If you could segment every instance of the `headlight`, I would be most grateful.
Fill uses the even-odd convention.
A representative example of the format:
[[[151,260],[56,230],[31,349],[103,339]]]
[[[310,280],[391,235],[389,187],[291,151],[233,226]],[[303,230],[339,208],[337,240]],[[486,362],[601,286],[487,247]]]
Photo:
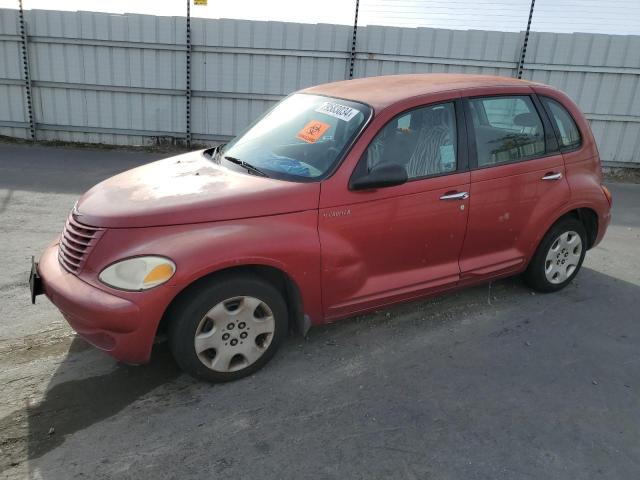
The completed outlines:
[[[135,257],[117,262],[104,269],[99,276],[100,281],[111,287],[122,290],[137,291],[149,289],[164,283],[172,277],[176,268],[174,263],[167,258],[156,256],[145,256],[141,257]]]

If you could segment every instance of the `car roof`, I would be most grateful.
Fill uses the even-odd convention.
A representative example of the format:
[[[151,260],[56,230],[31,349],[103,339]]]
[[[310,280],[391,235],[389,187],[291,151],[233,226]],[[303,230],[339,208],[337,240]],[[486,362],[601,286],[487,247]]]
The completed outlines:
[[[368,104],[378,111],[396,103],[413,97],[440,92],[478,87],[489,87],[521,85],[535,85],[536,83],[508,77],[466,74],[409,74],[380,76],[354,79],[323,84],[300,90],[301,93],[315,94],[336,97]]]

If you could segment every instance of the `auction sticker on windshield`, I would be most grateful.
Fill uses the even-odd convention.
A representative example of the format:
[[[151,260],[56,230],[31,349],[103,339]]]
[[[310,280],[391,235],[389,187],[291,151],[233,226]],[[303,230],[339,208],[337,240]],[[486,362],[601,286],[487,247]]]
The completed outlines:
[[[325,102],[314,111],[321,113],[323,113],[338,119],[345,121],[349,121],[360,112],[357,109],[336,103],[330,102]]]
[[[296,137],[308,143],[314,143],[322,137],[325,132],[329,129],[331,125],[317,120],[311,120],[297,133]]]

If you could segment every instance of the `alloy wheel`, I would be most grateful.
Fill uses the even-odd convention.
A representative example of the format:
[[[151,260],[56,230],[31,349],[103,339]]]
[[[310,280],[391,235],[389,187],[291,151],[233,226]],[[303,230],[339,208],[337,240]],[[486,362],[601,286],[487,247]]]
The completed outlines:
[[[545,275],[547,280],[553,284],[559,284],[565,282],[573,273],[578,267],[582,252],[582,241],[580,235],[574,231],[566,231],[554,240],[546,256],[545,263]]]
[[[220,302],[210,309],[200,321],[195,334],[194,345],[197,356],[206,367],[217,372],[231,372],[241,370],[255,363],[264,353],[268,348],[272,340],[275,329],[275,319],[272,311],[264,301],[250,296],[238,296]]]

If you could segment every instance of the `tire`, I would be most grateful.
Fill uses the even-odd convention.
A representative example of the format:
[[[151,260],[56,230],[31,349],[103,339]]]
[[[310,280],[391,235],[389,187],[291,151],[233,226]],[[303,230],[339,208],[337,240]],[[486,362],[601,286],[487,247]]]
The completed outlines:
[[[169,315],[169,347],[176,361],[183,371],[197,378],[212,382],[227,382],[247,376],[262,368],[274,355],[288,331],[288,316],[286,304],[281,293],[272,285],[256,277],[236,274],[222,274],[195,285],[188,290],[171,309]]]
[[[560,290],[570,283],[577,274],[581,267],[587,250],[587,237],[585,228],[579,220],[567,216],[555,223],[544,236],[525,272],[524,277],[526,283],[533,289],[540,292],[554,292]]]

